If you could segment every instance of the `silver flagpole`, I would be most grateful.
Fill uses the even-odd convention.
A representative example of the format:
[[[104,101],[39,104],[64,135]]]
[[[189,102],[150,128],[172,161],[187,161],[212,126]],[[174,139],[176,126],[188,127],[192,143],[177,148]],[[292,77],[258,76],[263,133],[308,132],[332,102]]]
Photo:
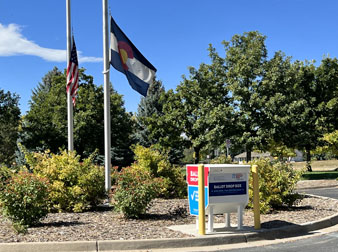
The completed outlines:
[[[102,0],[103,8],[103,55],[104,67],[103,71],[104,79],[104,121],[105,143],[105,188],[109,197],[109,193],[111,188],[111,168],[110,170],[111,162],[111,155],[110,151],[111,147],[111,126],[110,103],[110,93],[109,70],[109,44],[108,13],[108,0]]]
[[[73,108],[72,99],[70,93],[70,88],[68,93],[67,91],[67,107],[68,127],[68,150],[72,152],[74,148],[73,143]],[[71,16],[70,11],[71,13],[70,6],[70,0],[66,0],[66,16],[67,30],[66,28],[67,34],[67,66],[68,68],[70,58],[71,50]]]

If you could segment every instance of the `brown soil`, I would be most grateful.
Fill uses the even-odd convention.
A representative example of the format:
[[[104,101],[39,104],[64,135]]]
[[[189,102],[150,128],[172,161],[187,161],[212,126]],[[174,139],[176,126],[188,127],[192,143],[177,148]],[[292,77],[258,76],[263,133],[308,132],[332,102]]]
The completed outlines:
[[[59,241],[103,240],[125,240],[140,239],[173,238],[188,237],[190,236],[170,230],[167,227],[171,225],[177,225],[195,223],[195,218],[188,215],[188,203],[186,199],[170,200],[156,199],[147,213],[142,219],[136,220],[128,220],[108,209],[82,213],[61,213],[49,214],[39,225],[29,228],[27,234],[17,234],[12,228],[10,223],[0,216],[0,243],[17,242],[36,242]],[[262,228],[270,228],[293,224],[300,224],[321,219],[338,213],[338,201],[331,199],[327,199],[312,197],[305,197],[300,204],[292,208],[288,208],[277,210],[269,214],[261,215]],[[253,226],[253,214],[251,210],[246,210],[244,217],[244,226]],[[215,222],[224,222],[224,217],[221,215],[215,217]],[[236,218],[232,216],[232,222],[236,223]]]

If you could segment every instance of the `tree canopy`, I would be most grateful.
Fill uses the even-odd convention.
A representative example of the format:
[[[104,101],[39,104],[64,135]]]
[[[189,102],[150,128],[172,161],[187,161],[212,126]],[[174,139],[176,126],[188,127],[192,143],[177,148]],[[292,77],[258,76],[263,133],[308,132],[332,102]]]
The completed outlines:
[[[233,109],[231,105],[231,100],[229,96],[229,90],[225,81],[222,69],[222,60],[216,53],[214,48],[210,47],[209,51],[212,64],[201,63],[198,69],[191,67],[189,69],[190,74],[188,78],[183,75],[183,79],[176,89],[177,93],[172,94],[172,100],[165,105],[165,111],[170,121],[175,121],[188,144],[188,147],[193,147],[195,154],[195,163],[199,162],[199,158],[201,150],[209,149],[221,144],[220,140],[226,136],[231,132],[231,126],[233,122]]]
[[[8,91],[6,92],[0,88],[0,164],[11,165],[15,158],[16,143],[18,135],[20,116],[20,110],[18,106],[19,98],[16,94],[12,94]]]
[[[151,125],[154,125],[152,120],[157,120],[156,118],[163,115],[163,105],[164,101],[160,97],[166,92],[161,81],[155,79],[153,83],[149,87],[147,96],[141,98],[136,115],[136,126],[137,128],[135,132],[135,137],[137,142],[141,145],[145,147],[149,147],[154,144],[158,143],[159,139],[149,136],[153,131],[154,134],[154,129],[150,130]]]
[[[23,131],[22,136],[22,144],[31,150],[39,150],[50,149],[54,154],[58,152],[60,148],[64,149],[67,145],[67,124],[66,79],[66,75],[55,68],[52,71],[48,72],[36,89],[34,89],[30,102],[30,109],[23,120],[22,127]],[[102,86],[96,86],[93,81],[93,77],[85,74],[85,70],[80,68],[78,97],[74,111],[74,149],[83,157],[87,157],[98,148],[99,154],[103,156],[104,150],[104,135],[103,90]],[[132,140],[131,136],[133,129],[133,123],[131,119],[131,114],[126,113],[121,95],[112,90],[111,93],[111,109],[112,161],[113,165],[127,165],[131,163],[132,159],[132,154],[129,148]]]
[[[234,99],[234,104],[236,112],[236,124],[238,131],[236,135],[236,142],[245,146],[245,149],[247,153],[247,160],[251,160],[251,151],[263,141],[260,129],[264,119],[261,115],[263,103],[259,91],[264,73],[264,66],[267,60],[267,50],[265,44],[266,37],[258,32],[247,32],[242,35],[234,35],[229,42],[225,41],[223,42],[226,54],[225,59],[225,65],[227,66],[227,70],[226,74],[228,83]]]
[[[225,55],[221,57],[213,46],[209,45],[209,63],[201,62],[198,67],[189,67],[189,76],[183,76],[176,89],[166,91],[162,82],[155,79],[147,97],[142,98],[135,116],[125,111],[123,97],[112,89],[110,96],[111,102],[112,165],[127,166],[133,161],[133,154],[130,148],[134,143],[147,147],[152,146],[168,155],[172,163],[180,163],[185,148],[193,149],[196,163],[200,161],[201,153],[209,153],[215,149],[225,149],[227,139],[231,139],[233,150],[245,150],[249,161],[253,150],[269,150],[281,157],[291,154],[295,148],[306,152],[307,161],[311,160],[311,151],[322,149],[335,153],[338,122],[338,59],[326,57],[318,64],[314,62],[294,60],[280,51],[275,52],[269,59],[265,42],[267,38],[256,30],[235,35],[228,41],[223,41]],[[40,150],[49,149],[54,153],[67,147],[66,73],[54,68],[44,76],[32,93],[29,112],[21,119],[20,141],[30,150]],[[83,158],[98,149],[98,160],[103,160],[104,146],[104,137],[103,88],[94,84],[93,77],[86,74],[84,69],[80,69],[80,82],[77,101],[74,111],[74,147]],[[4,149],[0,154],[0,162],[8,164],[13,161],[19,121],[18,97],[0,90],[0,147]]]

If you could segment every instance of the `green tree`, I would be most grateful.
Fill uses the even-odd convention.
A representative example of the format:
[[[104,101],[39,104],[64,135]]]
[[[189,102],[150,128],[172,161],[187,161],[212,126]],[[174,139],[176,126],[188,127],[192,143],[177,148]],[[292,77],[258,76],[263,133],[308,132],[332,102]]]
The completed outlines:
[[[63,150],[67,145],[67,123],[66,80],[66,74],[61,72],[54,68],[43,79],[43,81],[33,92],[30,103],[30,109],[24,118],[22,126],[22,143],[30,150],[41,150],[50,149],[52,153],[57,153],[61,147]],[[87,157],[98,148],[100,156],[104,154],[104,133],[103,92],[103,88],[95,85],[93,81],[93,77],[84,73],[84,69],[80,69],[78,97],[74,111],[74,148],[83,157]],[[132,160],[132,154],[130,149],[133,126],[130,113],[126,113],[122,96],[112,89],[111,96],[111,107],[112,163],[115,165],[130,164]]]
[[[20,132],[22,142],[28,149],[36,151],[36,150],[49,149],[55,153],[61,148],[65,148],[67,139],[67,124],[63,123],[67,116],[66,106],[63,110],[63,105],[66,104],[66,97],[63,95],[60,82],[65,81],[61,72],[56,67],[53,70],[48,72],[42,79],[42,83],[38,84],[37,88],[33,89],[31,99],[29,102],[30,108],[26,115],[23,117],[22,128],[22,132]],[[63,85],[64,90],[65,85]]]
[[[251,160],[251,153],[254,147],[262,143],[262,136],[260,131],[263,118],[261,114],[263,103],[258,90],[261,84],[264,72],[264,68],[267,58],[267,50],[265,44],[266,37],[255,31],[247,32],[242,35],[234,35],[229,42],[223,41],[226,53],[225,60],[225,64],[227,68],[227,81],[233,96],[235,109],[237,113],[236,118],[236,126],[238,130],[236,141],[238,143],[244,145],[247,153],[247,160]]]
[[[318,95],[321,99],[318,105],[318,109],[319,109],[321,113],[321,117],[319,119],[319,126],[324,133],[330,133],[338,129],[338,74],[338,59],[326,57],[322,61],[320,65],[316,69],[316,75],[317,89]]]
[[[271,139],[269,143],[267,146],[268,151],[270,152],[271,156],[276,157],[278,157],[279,161],[281,161],[282,162],[287,160],[287,158],[296,156],[296,154],[293,148],[289,148],[285,145],[282,145],[281,142],[279,142],[277,143],[272,140]]]
[[[297,99],[289,106],[290,112],[293,115],[292,120],[294,124],[292,129],[295,133],[293,138],[295,146],[299,149],[304,149],[306,152],[307,170],[312,171],[310,164],[311,158],[311,151],[316,149],[321,133],[318,127],[318,120],[320,117],[320,110],[318,110],[318,106],[321,100],[320,94],[318,92],[319,86],[315,76],[315,67],[313,63],[303,62],[296,61],[294,64],[297,72],[296,83],[293,89],[297,96]]]
[[[192,67],[189,68],[190,75],[188,79],[183,75],[183,81],[178,85],[176,94],[172,94],[170,102],[166,104],[166,113],[168,120],[176,122],[188,143],[188,147],[193,147],[195,154],[195,163],[198,163],[201,151],[211,148],[220,144],[219,141],[226,131],[232,128],[233,119],[231,103],[229,96],[229,91],[223,76],[219,75],[219,71],[218,67],[222,64],[216,64],[214,60],[219,59],[211,45],[209,49],[212,65],[201,63],[198,70]]]
[[[338,69],[335,61],[330,59],[324,59],[318,69],[312,62],[304,62],[296,61],[291,64],[291,57],[286,57],[282,52],[277,52],[273,58],[266,65],[266,69],[262,84],[260,88],[260,92],[265,104],[263,111],[264,116],[269,119],[269,124],[264,126],[272,140],[281,146],[285,145],[290,148],[295,148],[306,151],[306,157],[308,170],[311,170],[310,162],[311,158],[311,151],[315,150],[324,133],[334,129],[334,122],[335,118],[331,116],[333,106],[327,104],[335,104],[335,93],[337,89],[337,78],[334,73]]]
[[[293,90],[296,85],[297,76],[297,72],[291,61],[291,57],[286,57],[284,53],[279,51],[265,64],[265,72],[260,86],[258,90],[264,105],[261,111],[264,118],[267,118],[260,127],[266,138],[268,138],[268,150],[281,158],[287,153],[291,155],[291,149],[296,147],[298,121],[297,123],[295,116],[297,116],[301,110],[299,107],[302,103],[297,104],[298,95]]]
[[[112,164],[116,166],[123,167],[130,165],[133,161],[133,153],[130,147],[135,143],[132,135],[135,129],[135,124],[132,119],[132,115],[130,112],[126,112],[123,101],[122,96],[112,89],[111,98],[111,144],[111,150]],[[102,94],[102,105],[103,103],[103,92]],[[101,151],[100,153],[104,153],[103,149]],[[102,148],[103,148],[103,141],[102,142]],[[103,118],[102,120],[102,126],[103,124]]]
[[[227,76],[227,72],[228,70],[225,64],[225,59],[219,56],[215,48],[210,44],[209,47],[209,56],[211,59],[211,68],[212,74],[216,80],[217,79],[219,83],[223,83],[223,85],[218,85],[220,89],[216,92],[220,92],[220,96],[217,97],[217,99],[221,99],[222,102],[225,102],[228,112],[224,111],[225,120],[217,121],[213,122],[220,128],[220,132],[217,137],[217,141],[215,141],[214,146],[217,149],[226,151],[227,147],[226,143],[228,138],[232,141],[231,148],[233,152],[237,149],[243,149],[244,146],[238,145],[237,141],[233,138],[238,134],[239,130],[236,126],[236,114],[233,97],[230,91],[230,87],[228,83]]]
[[[161,153],[166,153],[169,157],[170,163],[179,163],[181,158],[183,157],[184,141],[181,136],[181,132],[177,127],[176,123],[169,120],[164,111],[165,104],[170,101],[171,92],[166,93],[161,81],[155,80],[153,84],[150,86],[147,97],[142,98],[138,108],[138,112],[136,118],[137,127],[135,136],[138,143],[145,147],[155,146]]]
[[[322,60],[320,65],[316,69],[316,80],[319,87],[317,91],[321,99],[318,105],[318,109],[320,112],[320,117],[318,120],[318,127],[322,134],[320,141],[319,146],[317,146],[317,152],[319,151],[320,154],[325,156],[330,155],[338,156],[338,145],[337,141],[338,131],[338,120],[337,116],[338,112],[338,74],[337,76],[338,68],[338,61],[336,58],[332,59],[332,58],[327,57]]]
[[[329,152],[333,155],[337,157],[338,157],[338,130],[333,131],[335,132],[324,134],[322,141],[323,140],[325,141],[325,145],[324,146],[320,148],[322,152]]]
[[[4,92],[4,90],[0,89],[0,162],[9,166],[13,162],[15,157],[16,143],[18,136],[18,131],[20,116],[20,110],[18,106],[19,98],[16,94],[12,94],[8,91],[9,92]]]
[[[161,106],[158,106],[157,113],[153,113],[152,115],[145,118],[146,125],[147,125],[148,136],[149,142],[153,143],[153,147],[160,151],[162,153],[168,155],[169,159],[172,164],[178,164],[183,157],[183,152],[187,142],[182,136],[182,130],[179,123],[177,118],[175,118],[176,113],[172,109],[177,107],[177,100],[173,90],[169,90],[168,92],[162,92],[158,98],[158,103]]]
[[[45,94],[49,92],[50,88],[51,88],[53,83],[53,79],[57,76],[62,76],[62,72],[56,67],[55,67],[50,71],[43,77],[42,78],[42,82],[39,83],[37,87],[33,89],[32,94],[31,100],[38,99],[39,96],[43,93]]]
[[[161,81],[155,80],[150,86],[146,97],[142,97],[140,102],[138,106],[138,110],[136,114],[136,130],[135,137],[137,142],[141,145],[145,147],[149,147],[154,144],[158,143],[158,139],[152,138],[151,140],[150,133],[151,135],[150,129],[150,125],[155,125],[152,122],[151,117],[156,118],[163,115],[163,99],[160,99],[162,94],[166,92]]]

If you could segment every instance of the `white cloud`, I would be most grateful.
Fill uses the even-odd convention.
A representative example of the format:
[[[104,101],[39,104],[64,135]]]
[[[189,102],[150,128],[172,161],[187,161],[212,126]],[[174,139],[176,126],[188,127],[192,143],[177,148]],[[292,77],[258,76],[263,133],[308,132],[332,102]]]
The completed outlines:
[[[80,51],[78,51],[78,59],[80,63],[83,62],[102,62],[103,60],[102,58],[96,57],[90,57],[82,56]]]
[[[0,56],[30,55],[40,57],[47,61],[58,62],[66,62],[66,50],[55,49],[45,48],[40,46],[33,41],[31,41],[24,37],[21,33],[21,28],[16,24],[10,24],[7,26],[0,24]],[[78,51],[79,62],[102,62],[102,58],[94,57],[90,57],[82,56],[80,51]]]

